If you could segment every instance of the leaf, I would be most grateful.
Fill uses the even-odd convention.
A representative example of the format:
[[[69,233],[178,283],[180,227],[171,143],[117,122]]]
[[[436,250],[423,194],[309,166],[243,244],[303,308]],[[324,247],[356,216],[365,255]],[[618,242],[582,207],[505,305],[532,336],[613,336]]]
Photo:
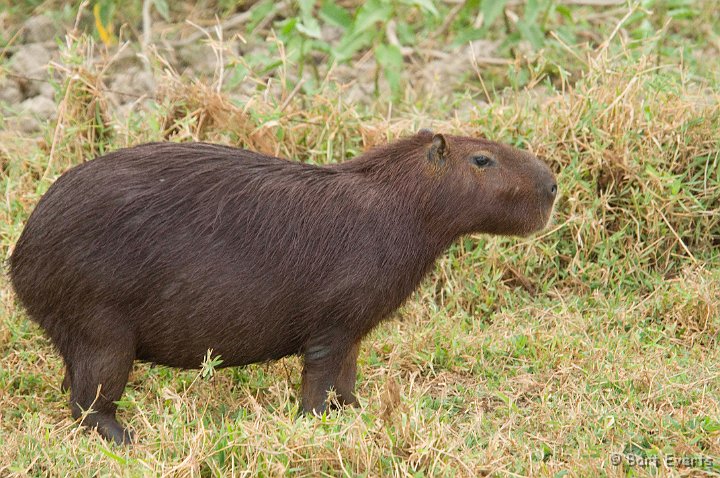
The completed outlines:
[[[381,22],[385,23],[392,18],[392,6],[379,0],[370,0],[363,5],[358,12],[353,28],[354,32],[359,33],[363,32],[375,26],[376,23]]]
[[[281,38],[284,42],[288,42],[291,38],[299,22],[297,17],[292,17],[275,24],[278,29],[278,33]]]
[[[379,44],[375,49],[375,54],[377,62],[382,68],[384,74],[390,85],[391,90],[394,97],[398,96],[400,91],[400,84],[401,74],[404,64],[404,60],[400,49],[394,45]]]
[[[202,369],[200,373],[203,378],[212,378],[215,372],[215,369],[220,366],[223,362],[220,355],[213,357],[212,354],[212,349],[208,349],[204,359],[201,365]]]
[[[100,447],[100,451],[105,455],[110,458],[122,465],[126,465],[128,464],[128,460],[118,455],[106,448],[102,447]]]
[[[570,9],[566,6],[561,4],[555,6],[555,10],[562,16],[567,20],[570,22],[573,22],[572,13]]]
[[[524,14],[523,18],[528,24],[534,22],[537,18],[540,10],[540,6],[538,0],[528,0],[525,7]]]
[[[689,19],[693,18],[697,16],[698,12],[690,8],[677,8],[668,11],[668,16],[674,19]]]
[[[416,43],[416,35],[411,25],[407,23],[403,22],[399,22],[396,29],[397,35],[399,40],[401,44],[407,45]]]
[[[356,33],[354,32],[349,32],[345,34],[335,49],[333,49],[333,54],[338,61],[344,61],[350,58],[358,50],[371,44],[374,37],[374,33],[370,31]]]
[[[169,7],[167,1],[168,0],[153,0],[153,3],[156,9],[165,21],[170,21]]]
[[[319,14],[320,17],[326,22],[345,29],[351,28],[352,23],[352,17],[345,9],[336,5],[335,2],[331,0],[323,1]]]
[[[436,16],[440,15],[432,0],[402,0],[402,3],[413,6],[417,6],[422,10]]]
[[[267,0],[269,1],[263,1],[254,5],[251,11],[251,19],[247,27],[248,31],[252,31],[256,26],[270,14],[274,7],[273,1]]]
[[[483,15],[483,24],[485,28],[489,27],[498,17],[503,11],[508,0],[483,0],[482,4],[481,11]]]
[[[300,32],[312,38],[318,39],[322,39],[322,34],[319,22],[313,17],[302,20],[304,21],[296,23],[296,29]]]
[[[486,37],[486,32],[482,29],[476,29],[471,27],[463,30],[459,32],[453,41],[451,46],[458,46],[463,45],[469,42],[477,40]]]
[[[313,9],[316,0],[297,0],[300,8],[301,16],[304,18],[312,17]]]
[[[496,395],[501,401],[507,405],[509,410],[516,411],[518,410],[517,406],[512,398],[505,394],[497,390]]]
[[[402,54],[399,48],[395,45],[381,44],[375,48],[376,57],[380,65],[396,67],[401,70],[404,62]]]
[[[110,45],[114,43],[113,27],[111,21],[113,10],[113,5],[107,2],[99,2],[94,5],[93,10],[95,25],[101,40],[105,45]]]
[[[670,187],[671,195],[673,196],[677,196],[683,186],[683,182],[681,177],[676,177],[672,183],[671,182]]]
[[[522,36],[524,38],[536,49],[539,49],[543,47],[545,41],[544,36],[538,25],[534,23],[529,23],[524,19],[518,21],[516,25]]]
[[[477,15],[477,11],[480,7],[481,3],[481,0],[466,0],[463,6],[461,11],[468,15],[474,17]]]

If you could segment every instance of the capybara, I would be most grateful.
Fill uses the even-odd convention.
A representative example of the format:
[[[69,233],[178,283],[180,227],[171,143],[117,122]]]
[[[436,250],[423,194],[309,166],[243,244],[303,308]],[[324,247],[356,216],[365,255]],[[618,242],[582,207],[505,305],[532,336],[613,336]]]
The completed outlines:
[[[49,189],[30,216],[10,258],[10,276],[15,290],[28,315],[43,328],[64,360],[72,416],[117,443],[131,442],[131,434],[116,421],[115,412],[135,359],[178,368],[199,368],[209,348],[222,359],[222,366],[236,366],[300,354],[304,359],[301,391],[303,412],[323,412],[331,388],[340,404],[355,404],[356,362],[361,339],[402,304],[432,267],[435,260],[459,236],[471,233],[527,235],[543,228],[549,220],[557,189],[553,172],[532,154],[488,140],[421,132],[338,164],[321,166],[285,160],[231,147],[202,143],[153,143],[119,150],[67,170]]]

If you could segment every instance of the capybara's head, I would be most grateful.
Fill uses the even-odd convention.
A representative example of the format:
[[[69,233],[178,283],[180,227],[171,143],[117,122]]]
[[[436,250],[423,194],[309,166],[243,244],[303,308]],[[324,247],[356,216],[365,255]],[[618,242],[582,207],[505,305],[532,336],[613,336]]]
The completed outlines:
[[[438,183],[440,197],[436,198],[453,210],[454,221],[465,232],[479,232],[493,234],[525,236],[543,229],[549,221],[557,192],[557,184],[553,173],[547,165],[529,152],[488,140],[439,134],[434,134],[427,130],[421,130],[417,136],[422,139],[427,170]]]

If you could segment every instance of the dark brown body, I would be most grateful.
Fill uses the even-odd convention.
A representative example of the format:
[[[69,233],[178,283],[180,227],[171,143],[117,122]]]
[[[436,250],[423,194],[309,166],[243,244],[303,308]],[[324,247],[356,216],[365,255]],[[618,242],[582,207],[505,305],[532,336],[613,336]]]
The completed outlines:
[[[440,254],[460,235],[472,232],[525,235],[543,227],[549,218],[556,188],[550,170],[530,154],[487,141],[422,133],[338,165],[322,167],[278,159],[238,149],[208,144],[150,144],[117,151],[69,170],[46,192],[28,221],[10,260],[12,284],[31,318],[41,325],[65,360],[74,418],[92,406],[94,411],[83,422],[118,442],[129,440],[129,435],[114,419],[116,404],[124,388],[134,359],[183,368],[198,368],[209,348],[222,358],[224,366],[235,366],[298,354],[304,355],[302,394],[304,411],[323,411],[328,390],[334,387],[342,403],[352,403],[359,341],[409,296]],[[493,164],[480,166],[478,152]]]

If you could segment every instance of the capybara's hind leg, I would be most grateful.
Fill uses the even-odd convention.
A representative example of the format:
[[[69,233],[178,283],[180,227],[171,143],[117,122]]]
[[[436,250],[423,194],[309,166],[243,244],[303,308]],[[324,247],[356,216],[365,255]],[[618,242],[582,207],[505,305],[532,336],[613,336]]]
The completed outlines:
[[[129,335],[114,333],[100,341],[94,340],[89,343],[78,343],[74,355],[68,362],[71,392],[70,404],[73,418],[82,420],[82,425],[91,428],[96,428],[100,435],[119,444],[129,444],[132,440],[131,434],[118,423],[115,416],[117,406],[114,402],[120,399],[127,382],[134,358],[134,345]]]
[[[68,368],[66,367],[65,375],[61,384],[61,390],[62,392],[66,392],[70,390],[71,383],[70,378],[70,373]]]

